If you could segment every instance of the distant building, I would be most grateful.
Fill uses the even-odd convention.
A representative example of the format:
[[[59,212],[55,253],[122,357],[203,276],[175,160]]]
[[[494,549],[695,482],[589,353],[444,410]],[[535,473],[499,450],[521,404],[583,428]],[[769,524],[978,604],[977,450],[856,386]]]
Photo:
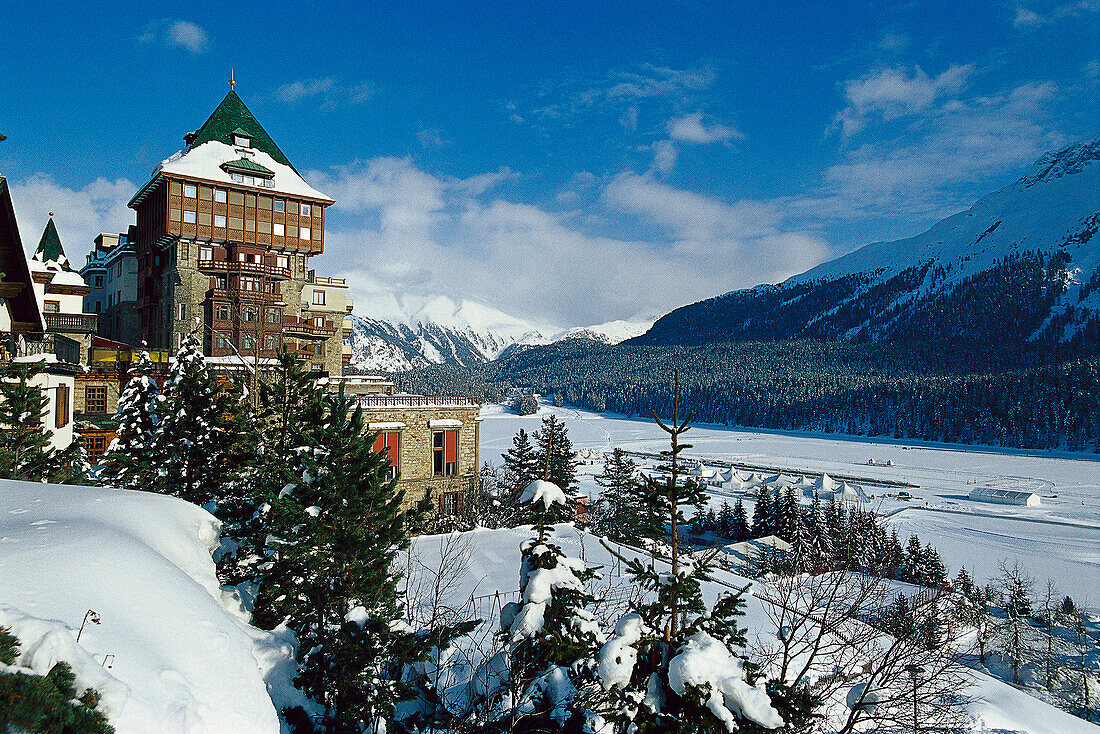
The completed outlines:
[[[64,335],[79,344],[79,354],[77,362],[85,362],[88,357],[92,335],[96,332],[97,316],[93,313],[86,313],[84,307],[84,296],[90,291],[82,276],[72,268],[66,256],[51,214],[37,248],[29,263],[37,302],[44,319],[47,333]]]
[[[93,250],[87,256],[86,265],[79,271],[90,290],[85,297],[84,310],[98,315],[97,335],[113,341],[134,345],[141,344],[141,325],[137,305],[138,276],[137,255],[132,239],[134,227],[127,233],[102,233],[95,238]]]
[[[1041,506],[1041,500],[1037,493],[1025,490],[1014,490],[989,487],[977,487],[969,493],[969,500],[1000,504],[1023,506]]]

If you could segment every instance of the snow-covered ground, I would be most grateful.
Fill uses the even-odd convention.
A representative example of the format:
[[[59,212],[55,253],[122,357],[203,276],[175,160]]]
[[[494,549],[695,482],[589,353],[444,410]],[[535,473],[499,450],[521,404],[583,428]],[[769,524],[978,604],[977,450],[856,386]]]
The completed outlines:
[[[416,559],[414,566],[423,569],[438,569],[443,556],[455,557],[455,543],[464,548],[468,558],[460,572],[449,577],[452,581],[444,598],[454,607],[463,607],[492,626],[500,604],[515,600],[519,582],[520,544],[532,534],[524,529],[478,530],[463,534],[424,536],[416,539],[412,551]],[[969,670],[973,686],[967,693],[973,699],[968,709],[974,721],[974,731],[1035,734],[1099,734],[1100,727],[1085,722],[985,674]],[[602,566],[604,578],[600,585],[614,598],[614,590],[623,583],[623,566],[591,535],[566,526],[558,526],[553,539],[567,555],[584,558],[588,564]],[[704,596],[708,604],[731,588],[741,588],[754,582],[724,571],[714,571],[715,582],[703,582]],[[750,597],[742,624],[748,628],[750,640],[754,634],[774,634],[768,623],[761,600]]]
[[[286,651],[273,636],[248,626],[224,604],[210,554],[217,541],[217,522],[207,511],[180,500],[156,494],[88,487],[72,487],[0,480],[0,626],[11,626],[22,642],[23,663],[43,672],[61,658],[71,663],[81,685],[92,685],[101,691],[110,722],[119,734],[278,734],[280,727],[265,677],[276,680]],[[75,638],[88,610],[94,610],[101,623],[86,623],[78,645]]]
[[[687,457],[781,468],[790,473],[806,472],[866,478],[862,486],[873,498],[870,505],[891,517],[903,537],[913,532],[937,547],[951,573],[964,564],[980,581],[996,575],[999,561],[1016,559],[1042,584],[1050,577],[1064,594],[1100,603],[1100,456],[1026,452],[812,434],[796,434],[698,424],[685,437],[693,446]],[[642,452],[657,452],[667,447],[667,435],[651,420],[631,419],[615,414],[600,414],[570,407],[554,408],[542,401],[538,415],[518,416],[501,406],[488,405],[482,408],[481,457],[497,464],[517,430],[537,431],[544,415],[553,412],[564,420],[575,448],[609,450],[615,447]],[[1043,501],[1040,507],[1019,507],[970,501],[967,496],[976,485],[1035,490]],[[895,498],[898,490],[872,484],[875,480],[902,481],[916,486],[905,488],[915,498],[907,501]],[[600,490],[591,477],[602,468],[598,465],[583,467],[582,490],[593,496]],[[711,503],[734,502],[739,494],[714,492]]]

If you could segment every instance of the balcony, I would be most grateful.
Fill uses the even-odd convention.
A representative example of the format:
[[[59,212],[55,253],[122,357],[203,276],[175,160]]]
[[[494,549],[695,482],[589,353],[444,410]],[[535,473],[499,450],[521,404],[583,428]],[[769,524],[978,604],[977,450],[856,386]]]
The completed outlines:
[[[290,336],[296,336],[301,335],[307,338],[327,338],[333,336],[338,328],[332,321],[325,321],[320,325],[314,323],[312,319],[304,319],[292,316],[283,316],[283,331]]]
[[[97,318],[96,314],[80,314],[44,313],[47,331],[62,332],[96,333]]]
[[[242,300],[263,303],[282,303],[280,293],[270,293],[262,291],[248,290],[244,290],[237,288],[213,288],[207,291],[207,298],[215,300]]]
[[[481,404],[476,397],[466,396],[437,396],[415,395],[361,395],[356,398],[357,405],[364,409],[408,409],[431,408],[478,408]]]
[[[246,275],[260,275],[282,280],[290,279],[291,275],[290,269],[257,263],[209,259],[198,260],[198,269],[204,272],[231,273]]]

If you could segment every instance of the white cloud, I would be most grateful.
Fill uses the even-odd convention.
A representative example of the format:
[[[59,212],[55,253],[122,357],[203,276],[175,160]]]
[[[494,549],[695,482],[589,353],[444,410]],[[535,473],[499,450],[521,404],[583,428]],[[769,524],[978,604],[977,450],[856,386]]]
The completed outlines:
[[[281,101],[288,103],[294,103],[313,96],[327,92],[333,88],[335,80],[331,78],[313,79],[301,80],[281,85],[276,92],[276,97]]]
[[[275,92],[275,98],[284,103],[293,104],[309,99],[320,98],[323,106],[330,107],[345,103],[358,104],[367,101],[374,93],[374,87],[369,81],[349,86],[341,84],[332,78],[314,78],[299,80],[283,84]]]
[[[184,20],[161,19],[149,22],[143,30],[142,34],[138,36],[138,40],[144,43],[156,43],[183,48],[195,54],[201,54],[209,49],[210,41],[207,32],[200,26],[192,22]]]
[[[703,112],[695,112],[669,121],[667,129],[672,139],[686,143],[705,144],[728,141],[735,138],[742,138],[745,136],[734,128],[718,123],[708,126],[703,123]]]
[[[652,145],[653,153],[652,169],[661,173],[668,173],[674,168],[679,153],[671,140],[659,140]]]
[[[66,254],[77,270],[84,264],[84,256],[92,249],[94,237],[102,232],[124,232],[134,220],[134,212],[125,206],[138,187],[126,179],[111,180],[98,178],[82,188],[73,189],[60,185],[49,176],[39,173],[21,181],[9,181],[21,237],[29,253],[36,247],[51,211]]]
[[[1065,143],[1065,137],[1052,129],[1048,122],[1059,90],[1051,83],[1024,84],[998,95],[943,100],[931,106],[897,138],[868,143],[849,151],[844,161],[826,169],[823,188],[815,194],[788,200],[788,206],[806,211],[816,217],[856,219],[878,215],[938,218],[970,205],[976,197],[987,193],[988,181],[1027,164]]]
[[[695,68],[679,69],[651,64],[612,69],[601,78],[561,80],[547,86],[538,96],[537,101],[525,106],[530,108],[530,115],[519,115],[516,103],[510,103],[505,107],[514,121],[521,121],[529,117],[544,120],[557,120],[579,114],[598,112],[618,113],[620,125],[631,131],[637,128],[639,109],[643,104],[664,110],[678,111],[709,91],[717,79],[717,72],[713,66],[705,65]]]
[[[869,115],[877,113],[886,121],[928,110],[937,99],[961,92],[973,71],[972,65],[953,65],[933,79],[917,66],[911,74],[904,68],[890,68],[872,72],[858,79],[848,81],[845,86],[845,95],[849,105],[837,115],[836,122],[846,138],[864,129]]]
[[[409,158],[381,158],[310,176],[312,181],[338,200],[330,219],[322,268],[347,278],[357,300],[357,314],[396,317],[406,301],[441,295],[457,300],[470,297],[537,322],[571,326],[633,316],[642,311],[663,312],[687,302],[755,283],[780,279],[819,262],[828,250],[818,238],[786,228],[781,210],[764,203],[727,204],[660,184],[646,176],[623,174],[602,187],[595,176],[581,173],[571,183],[577,191],[597,191],[583,211],[557,212],[527,203],[512,202],[492,193],[492,183],[514,174],[503,171],[462,179],[434,176],[418,168]],[[587,222],[634,219],[647,234],[645,239],[627,239],[589,231]]]
[[[1091,13],[1100,12],[1100,0],[1077,0],[1077,1],[1054,5],[1044,12],[1037,11],[1024,5],[1017,5],[1013,22],[1015,27],[1023,29],[1032,29],[1051,24],[1067,18],[1072,18]]]

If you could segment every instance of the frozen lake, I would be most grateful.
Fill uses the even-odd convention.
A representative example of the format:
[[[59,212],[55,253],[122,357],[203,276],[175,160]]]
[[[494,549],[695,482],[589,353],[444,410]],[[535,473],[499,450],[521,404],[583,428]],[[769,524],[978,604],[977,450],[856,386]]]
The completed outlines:
[[[688,458],[780,467],[789,473],[827,473],[865,478],[874,509],[890,516],[902,537],[915,533],[938,548],[952,573],[964,564],[982,581],[996,574],[1000,560],[1018,560],[1041,585],[1051,577],[1062,592],[1095,604],[1100,603],[1100,461],[1100,457],[1049,454],[813,434],[797,434],[697,425],[685,437],[694,447],[685,453]],[[652,421],[586,411],[570,407],[556,408],[543,403],[538,415],[518,416],[495,404],[482,408],[481,459],[497,463],[519,427],[531,433],[539,428],[542,416],[552,412],[564,420],[575,448],[609,450],[615,447],[652,454],[667,447],[667,435]],[[1041,496],[1042,506],[1029,508],[975,502],[966,498],[975,485],[1032,490]],[[911,502],[886,496],[886,488],[870,483],[876,480],[901,481],[914,485]],[[592,496],[600,490],[591,478],[600,468],[582,467],[581,489]],[[735,500],[736,493],[713,496],[712,504]]]

